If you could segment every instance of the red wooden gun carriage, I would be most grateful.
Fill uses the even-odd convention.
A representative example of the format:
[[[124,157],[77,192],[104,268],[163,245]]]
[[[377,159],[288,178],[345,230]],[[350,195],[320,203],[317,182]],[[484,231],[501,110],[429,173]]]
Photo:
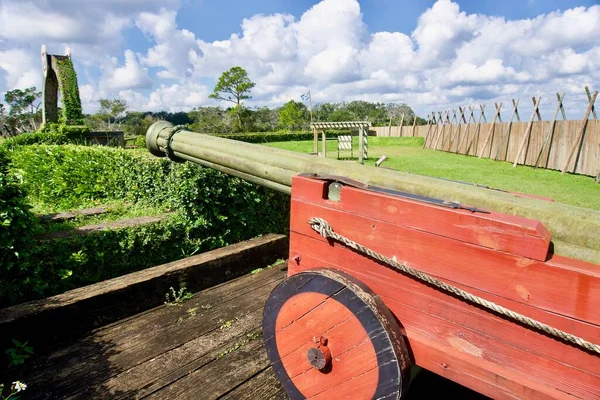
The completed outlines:
[[[291,192],[290,250],[288,276],[271,294],[264,308],[263,332],[266,348],[276,374],[291,399],[400,399],[408,387],[413,366],[422,367],[493,398],[504,399],[596,399],[600,398],[600,248],[600,213],[521,195],[334,161],[180,130],[167,123],[156,123],[148,131],[147,144],[152,154],[196,162],[287,193]]]

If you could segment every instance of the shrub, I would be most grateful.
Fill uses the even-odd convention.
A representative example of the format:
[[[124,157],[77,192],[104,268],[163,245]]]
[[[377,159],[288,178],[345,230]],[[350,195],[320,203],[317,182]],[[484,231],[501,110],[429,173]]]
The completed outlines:
[[[0,149],[11,150],[21,146],[24,146],[36,144],[46,144],[59,145],[73,143],[83,143],[85,133],[89,132],[89,128],[84,125],[69,126],[52,123],[49,123],[44,125],[40,131],[31,133],[26,133],[13,137],[9,138],[0,144]]]
[[[90,235],[40,242],[33,246],[26,262],[21,262],[22,280],[14,282],[17,295],[7,298],[0,288],[0,302],[4,303],[50,295],[84,285],[177,259],[187,255],[209,250],[270,232],[286,232],[288,225],[289,197],[206,168],[189,163],[175,163],[143,153],[104,147],[35,145],[15,148],[11,153],[11,170],[22,175],[29,200],[35,204],[54,204],[57,210],[79,208],[108,201],[121,200],[161,207],[174,213],[161,223],[111,231],[103,231]]]
[[[27,267],[27,256],[26,252],[30,247],[30,233],[35,220],[26,202],[26,196],[20,185],[20,176],[7,171],[7,161],[4,154],[0,153],[0,260],[1,272],[0,296],[12,299],[17,297],[22,279],[26,278],[24,271]]]
[[[282,132],[276,133],[245,133],[237,134],[215,135],[221,137],[236,140],[252,143],[265,143],[270,142],[293,141],[313,140],[314,136],[313,132],[290,132],[288,133]],[[332,130],[327,132],[327,136],[331,138],[336,138],[341,135],[347,135],[352,134],[352,131]]]

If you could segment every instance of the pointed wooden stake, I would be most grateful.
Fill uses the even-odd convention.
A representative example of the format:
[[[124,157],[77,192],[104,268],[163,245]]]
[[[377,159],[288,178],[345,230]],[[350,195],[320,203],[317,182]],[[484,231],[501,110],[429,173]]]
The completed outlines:
[[[498,160],[499,154],[506,145],[506,150],[504,160],[506,160],[506,153],[508,152],[508,148],[510,141],[510,137],[513,120],[516,114],[519,119],[518,112],[518,107],[519,99],[516,100],[512,99],[513,111],[510,119],[507,126],[506,131],[502,137],[502,141],[498,147],[494,160]]]
[[[595,91],[591,97],[589,102],[588,107],[584,116],[580,130],[576,140],[573,144],[570,150],[569,154],[561,172],[562,176],[567,172],[568,166],[575,151],[579,146],[581,142],[585,132],[590,113],[593,107],[599,91]],[[577,165],[577,159],[573,168],[573,172],[575,172]]]
[[[457,148],[455,152],[456,153],[458,154],[463,143],[465,139],[468,139],[471,123],[475,124],[474,112],[474,108],[473,106],[469,106],[470,114],[468,121],[466,123],[467,126],[465,134],[462,138],[460,138]]]
[[[541,100],[541,95],[536,102],[535,100],[534,105],[531,117],[526,129],[523,139],[519,148],[512,167],[516,167],[521,154],[526,144],[529,140],[530,133],[532,128],[533,122],[538,111],[539,104]],[[525,152],[525,159],[524,161],[525,163],[527,154]]]
[[[471,139],[467,148],[467,152],[464,154],[468,155],[471,149],[472,144],[475,142],[475,148],[474,152],[476,156],[478,144],[478,137],[482,120],[487,123],[487,120],[485,116],[485,104],[483,104],[479,106],[481,111],[480,115],[473,137]]]
[[[588,87],[589,86],[585,86],[585,89],[587,97],[589,102],[591,101],[591,96],[590,91]],[[595,112],[595,107],[592,103],[592,107],[591,112],[595,120],[596,118],[597,120],[596,110]]]
[[[492,143],[489,140],[493,137],[493,133],[495,129],[495,127],[496,119],[500,117],[500,110],[502,106],[502,101],[498,104],[494,103],[496,110],[495,114],[486,139],[482,148],[479,155],[479,158],[482,158],[482,156],[489,142],[490,144],[490,156],[491,154]]]
[[[559,93],[556,93],[558,100],[558,104],[556,109],[548,131],[545,138],[542,146],[538,155],[534,166],[537,168],[538,167],[546,148],[548,145],[548,156],[546,159],[546,164],[547,166],[548,159],[550,152],[550,146],[547,144],[551,143],[553,136],[557,117],[560,110],[562,109],[564,115],[563,101],[565,94],[563,91],[562,97]]]

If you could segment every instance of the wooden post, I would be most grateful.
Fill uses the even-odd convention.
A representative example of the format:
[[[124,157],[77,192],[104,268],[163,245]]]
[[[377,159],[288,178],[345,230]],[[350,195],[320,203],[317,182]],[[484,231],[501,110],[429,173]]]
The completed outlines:
[[[326,132],[324,128],[322,131],[322,157],[326,158]]]
[[[363,142],[363,129],[361,126],[359,129],[359,163],[362,164],[364,163],[363,154],[364,149]]]
[[[508,151],[508,147],[510,142],[510,137],[512,125],[513,120],[516,115],[520,122],[518,114],[518,107],[519,99],[516,100],[512,99],[513,111],[511,117],[509,121],[506,129],[506,133],[502,136],[502,140],[497,150],[494,160],[498,160],[499,155],[506,144],[506,151],[504,156],[504,160],[506,160],[506,156]]]
[[[411,136],[414,137],[415,135],[415,129],[417,116],[415,115],[414,114],[413,119],[412,131]]]
[[[562,103],[565,95],[564,91],[562,96],[557,92],[558,104],[556,110],[545,138],[542,146],[538,155],[534,166],[537,168],[540,162],[545,151],[546,147],[552,140],[558,114],[562,108],[564,113],[564,111]],[[548,156],[546,160],[546,167],[550,153],[548,150]]]
[[[388,131],[388,136],[392,136],[391,133],[392,120],[392,116],[390,116],[389,126]]]
[[[500,117],[500,110],[502,106],[502,102],[500,102],[499,105],[496,103],[494,103],[496,110],[495,114],[486,139],[482,148],[479,155],[479,158],[482,158],[482,156],[489,142],[490,144],[490,155],[491,157],[491,153],[492,143],[490,143],[490,140],[493,136],[493,132],[495,131],[495,127],[496,119]]]
[[[480,129],[482,118],[486,123],[487,121],[484,111],[485,109],[485,104],[480,105],[480,107],[481,112],[478,123],[477,123],[475,131],[473,137],[470,141],[465,154],[468,155],[471,149],[473,143],[475,142],[475,154],[477,153],[478,141],[478,137]]]
[[[426,148],[428,140],[430,136],[430,134],[431,128],[433,124],[437,124],[435,117],[435,112],[432,112],[431,116],[430,118],[428,114],[428,127],[426,135],[424,141],[423,148]]]
[[[591,97],[589,102],[588,107],[585,113],[579,133],[576,140],[573,144],[570,150],[569,154],[561,172],[562,176],[566,173],[568,166],[575,151],[581,142],[585,132],[588,120],[590,114],[599,91],[595,91]],[[576,161],[573,170],[575,173],[577,165],[577,159]]]
[[[453,138],[455,130],[455,123],[457,120],[456,108],[452,110],[453,115],[452,120],[449,121],[450,124],[449,129],[448,140],[448,145],[450,146],[451,141]],[[445,137],[442,141],[441,150],[444,150],[446,139]],[[448,152],[449,150],[449,146],[447,150]]]
[[[585,86],[586,96],[587,94],[588,101],[591,101],[591,96],[590,91],[588,87],[589,86]],[[591,111],[594,119],[597,119],[596,110],[595,112],[595,107],[593,104],[592,107]]]
[[[443,137],[445,129],[445,126],[446,122],[449,122],[449,110],[446,110],[444,119],[442,121],[442,128],[439,135],[438,135],[437,139],[433,148],[436,151],[441,138],[443,144]]]
[[[404,118],[404,114],[402,114],[401,119],[398,126],[399,127],[399,131],[398,136],[401,137],[403,136],[402,131],[403,122]]]
[[[436,112],[438,113],[438,117],[436,120],[435,115],[435,111],[434,113],[434,118],[435,128],[433,131],[429,141],[428,148],[432,148],[434,142],[437,136],[439,127],[441,120],[441,112]]]
[[[542,120],[539,110],[539,108],[536,109],[536,114],[539,122],[542,122]],[[535,107],[536,101],[535,97],[532,97],[532,102],[534,107]]]
[[[458,125],[456,130],[454,134],[450,139],[449,145],[448,148],[448,152],[450,152],[452,148],[452,144],[453,144],[457,136],[460,138],[461,122],[462,121],[466,122],[464,115],[464,108],[459,106],[458,110],[459,110],[460,115],[458,118]]]
[[[316,155],[318,155],[318,132],[316,128],[314,126],[313,129],[314,140],[313,147],[313,153]]]
[[[470,122],[475,123],[474,113],[474,108],[473,106],[469,106],[470,114],[468,121],[466,123],[467,126],[465,134],[462,138],[460,138],[459,142],[456,149],[455,153],[459,153],[463,143],[465,139],[468,139],[470,128],[470,124],[472,123]]]
[[[541,95],[534,103],[532,114],[526,129],[525,134],[522,141],[515,158],[513,165],[513,168],[517,166],[520,156],[527,143],[528,142],[533,123],[533,122],[538,111],[539,104],[541,100]],[[525,154],[525,158],[524,163],[526,160],[527,152]]]

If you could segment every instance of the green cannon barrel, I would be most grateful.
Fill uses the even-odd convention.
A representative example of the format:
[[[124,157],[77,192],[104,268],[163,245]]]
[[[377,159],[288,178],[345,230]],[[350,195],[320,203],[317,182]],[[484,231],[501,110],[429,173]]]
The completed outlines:
[[[522,197],[509,193],[435,178],[340,161],[254,144],[183,130],[165,121],[155,122],[148,130],[146,140],[148,151],[157,156],[168,156],[173,159],[186,160],[289,194],[291,190],[291,177],[303,173],[341,176],[367,184],[427,196],[512,215],[516,215],[541,221],[553,235],[554,253],[600,264],[600,212],[554,202]]]

